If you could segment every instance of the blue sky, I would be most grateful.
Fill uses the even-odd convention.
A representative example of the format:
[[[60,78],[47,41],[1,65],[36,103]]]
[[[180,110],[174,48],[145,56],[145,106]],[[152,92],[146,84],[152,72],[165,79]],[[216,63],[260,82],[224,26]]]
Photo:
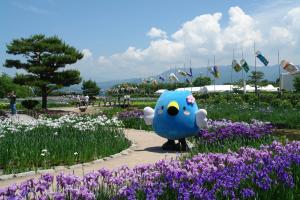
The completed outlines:
[[[223,14],[217,20],[221,28],[225,30],[230,24],[230,8],[237,7],[252,18],[256,26],[256,20],[261,23],[255,28],[263,33],[265,27],[258,29],[268,22],[269,18],[275,13],[274,18],[282,19],[291,9],[300,5],[300,1],[280,0],[223,0],[184,0],[154,0],[150,1],[142,0],[104,0],[76,1],[66,0],[62,1],[56,0],[16,0],[6,1],[2,0],[0,4],[0,62],[3,63],[8,56],[5,52],[7,44],[14,38],[27,37],[33,34],[40,33],[48,35],[57,35],[71,45],[81,50],[86,49],[89,53],[86,60],[81,62],[75,67],[81,70],[84,77],[96,79],[118,79],[145,75],[163,71],[175,63],[171,60],[155,61],[156,49],[146,50],[151,46],[151,42],[160,40],[164,43],[180,43],[179,39],[172,35],[181,29],[184,23],[191,21],[197,17],[206,14],[212,15],[216,13]],[[208,57],[204,51],[186,53],[177,61],[179,66],[188,59],[193,59],[199,66],[203,64],[204,56]],[[146,35],[152,27],[167,33],[167,38]],[[138,60],[120,60],[127,56],[126,51],[129,47],[133,47],[134,56],[138,56]],[[88,71],[109,70],[110,65],[118,65],[119,68],[105,74],[101,73],[97,75],[88,73]],[[124,71],[124,76],[113,76],[117,70]],[[271,27],[283,26],[284,22],[276,24],[273,20]],[[132,67],[137,68],[140,64],[141,68],[136,70],[129,69],[127,74],[125,69]],[[194,44],[184,44],[184,48],[188,47],[194,49]],[[211,44],[197,43],[196,48]],[[200,27],[194,34],[199,34],[203,32]],[[160,65],[155,70],[151,70],[152,65]],[[203,60],[197,60],[199,52],[199,57],[203,56]],[[293,16],[297,19],[298,9]],[[186,28],[187,38],[191,35]],[[211,49],[213,55],[219,52]],[[298,38],[293,38],[293,42],[298,42]],[[178,58],[183,54],[175,54]],[[104,58],[98,63],[100,57]],[[249,46],[243,44],[245,48]],[[223,62],[223,58],[218,62]],[[265,18],[268,20],[259,20]],[[5,69],[0,67],[1,71]]]

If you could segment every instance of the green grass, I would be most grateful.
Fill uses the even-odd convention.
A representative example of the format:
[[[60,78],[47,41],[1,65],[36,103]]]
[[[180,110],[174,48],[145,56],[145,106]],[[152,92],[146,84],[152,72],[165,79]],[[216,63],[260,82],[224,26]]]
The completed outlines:
[[[10,173],[15,173],[43,168],[47,168],[59,165],[71,165],[77,163],[87,162],[99,158],[105,157],[119,152],[128,147],[130,142],[125,138],[122,130],[114,127],[99,126],[98,125],[94,131],[89,130],[84,132],[69,126],[62,126],[56,129],[43,126],[41,126],[25,133],[9,133],[5,134],[5,137],[0,138],[0,169],[2,168],[5,174]],[[43,149],[48,150],[43,157],[42,153]],[[76,151],[79,155],[73,155]]]
[[[148,106],[153,108],[153,110],[156,104],[156,101],[133,101],[131,105],[140,109],[142,109]]]
[[[118,112],[122,112],[122,111],[126,110],[126,109],[119,107],[110,107],[108,108],[104,108],[102,111],[102,113],[108,117],[109,118],[116,116]]]

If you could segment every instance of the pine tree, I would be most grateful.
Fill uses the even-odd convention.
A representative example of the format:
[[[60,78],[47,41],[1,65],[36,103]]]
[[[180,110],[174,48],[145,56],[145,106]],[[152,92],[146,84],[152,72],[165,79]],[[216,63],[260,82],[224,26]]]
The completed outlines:
[[[100,89],[97,85],[95,81],[89,80],[87,81],[83,81],[82,90],[84,95],[88,95],[89,97],[93,97],[99,95],[100,91]]]
[[[7,45],[7,53],[14,55],[23,56],[19,59],[7,59],[4,65],[5,67],[12,68],[22,69],[26,71],[26,74],[17,74],[14,80],[15,83],[23,85],[35,86],[40,89],[42,98],[42,108],[47,109],[47,97],[51,92],[60,88],[80,83],[81,81],[80,72],[77,70],[62,70],[66,65],[75,63],[83,57],[83,54],[74,48],[68,45],[56,36],[48,37],[38,34],[40,35],[34,35],[28,38],[15,39],[11,43]]]
[[[256,81],[256,83],[260,83],[264,77],[264,73],[260,71],[253,71],[252,70],[251,75],[249,75],[250,80],[248,81],[252,84],[254,84]]]

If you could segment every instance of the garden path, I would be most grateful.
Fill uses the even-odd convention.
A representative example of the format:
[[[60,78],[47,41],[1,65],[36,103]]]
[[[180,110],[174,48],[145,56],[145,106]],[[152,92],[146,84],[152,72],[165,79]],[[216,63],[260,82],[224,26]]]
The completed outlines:
[[[49,108],[49,110],[61,110],[65,111],[78,113],[83,114],[92,114],[99,113],[101,111],[100,107],[96,107],[88,106],[86,111],[85,112],[81,112],[78,107],[61,107]]]
[[[165,141],[165,139],[159,136],[154,133],[141,130],[125,129],[125,133],[130,140],[135,141],[136,145],[135,149],[127,155],[123,155],[106,161],[93,163],[88,165],[79,167],[72,169],[68,169],[64,168],[60,170],[57,170],[50,174],[56,175],[62,172],[69,174],[75,174],[79,176],[103,168],[111,169],[115,169],[124,165],[132,167],[143,164],[154,163],[162,159],[168,159],[175,158],[178,154],[175,152],[167,152],[162,150],[161,146]],[[0,181],[0,188],[3,188],[15,183],[19,183],[28,179],[33,178],[37,178],[41,176],[36,174],[30,176],[20,177],[16,177],[12,179],[4,180]]]

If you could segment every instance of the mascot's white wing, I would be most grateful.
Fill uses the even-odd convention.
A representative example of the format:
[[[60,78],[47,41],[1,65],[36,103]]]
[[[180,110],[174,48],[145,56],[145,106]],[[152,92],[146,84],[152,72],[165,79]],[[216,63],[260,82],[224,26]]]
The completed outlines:
[[[196,113],[196,123],[199,128],[207,128],[207,111],[204,109],[199,109]]]
[[[153,109],[150,107],[145,107],[143,111],[144,115],[144,120],[147,126],[148,125],[152,125],[154,116],[154,109]]]

